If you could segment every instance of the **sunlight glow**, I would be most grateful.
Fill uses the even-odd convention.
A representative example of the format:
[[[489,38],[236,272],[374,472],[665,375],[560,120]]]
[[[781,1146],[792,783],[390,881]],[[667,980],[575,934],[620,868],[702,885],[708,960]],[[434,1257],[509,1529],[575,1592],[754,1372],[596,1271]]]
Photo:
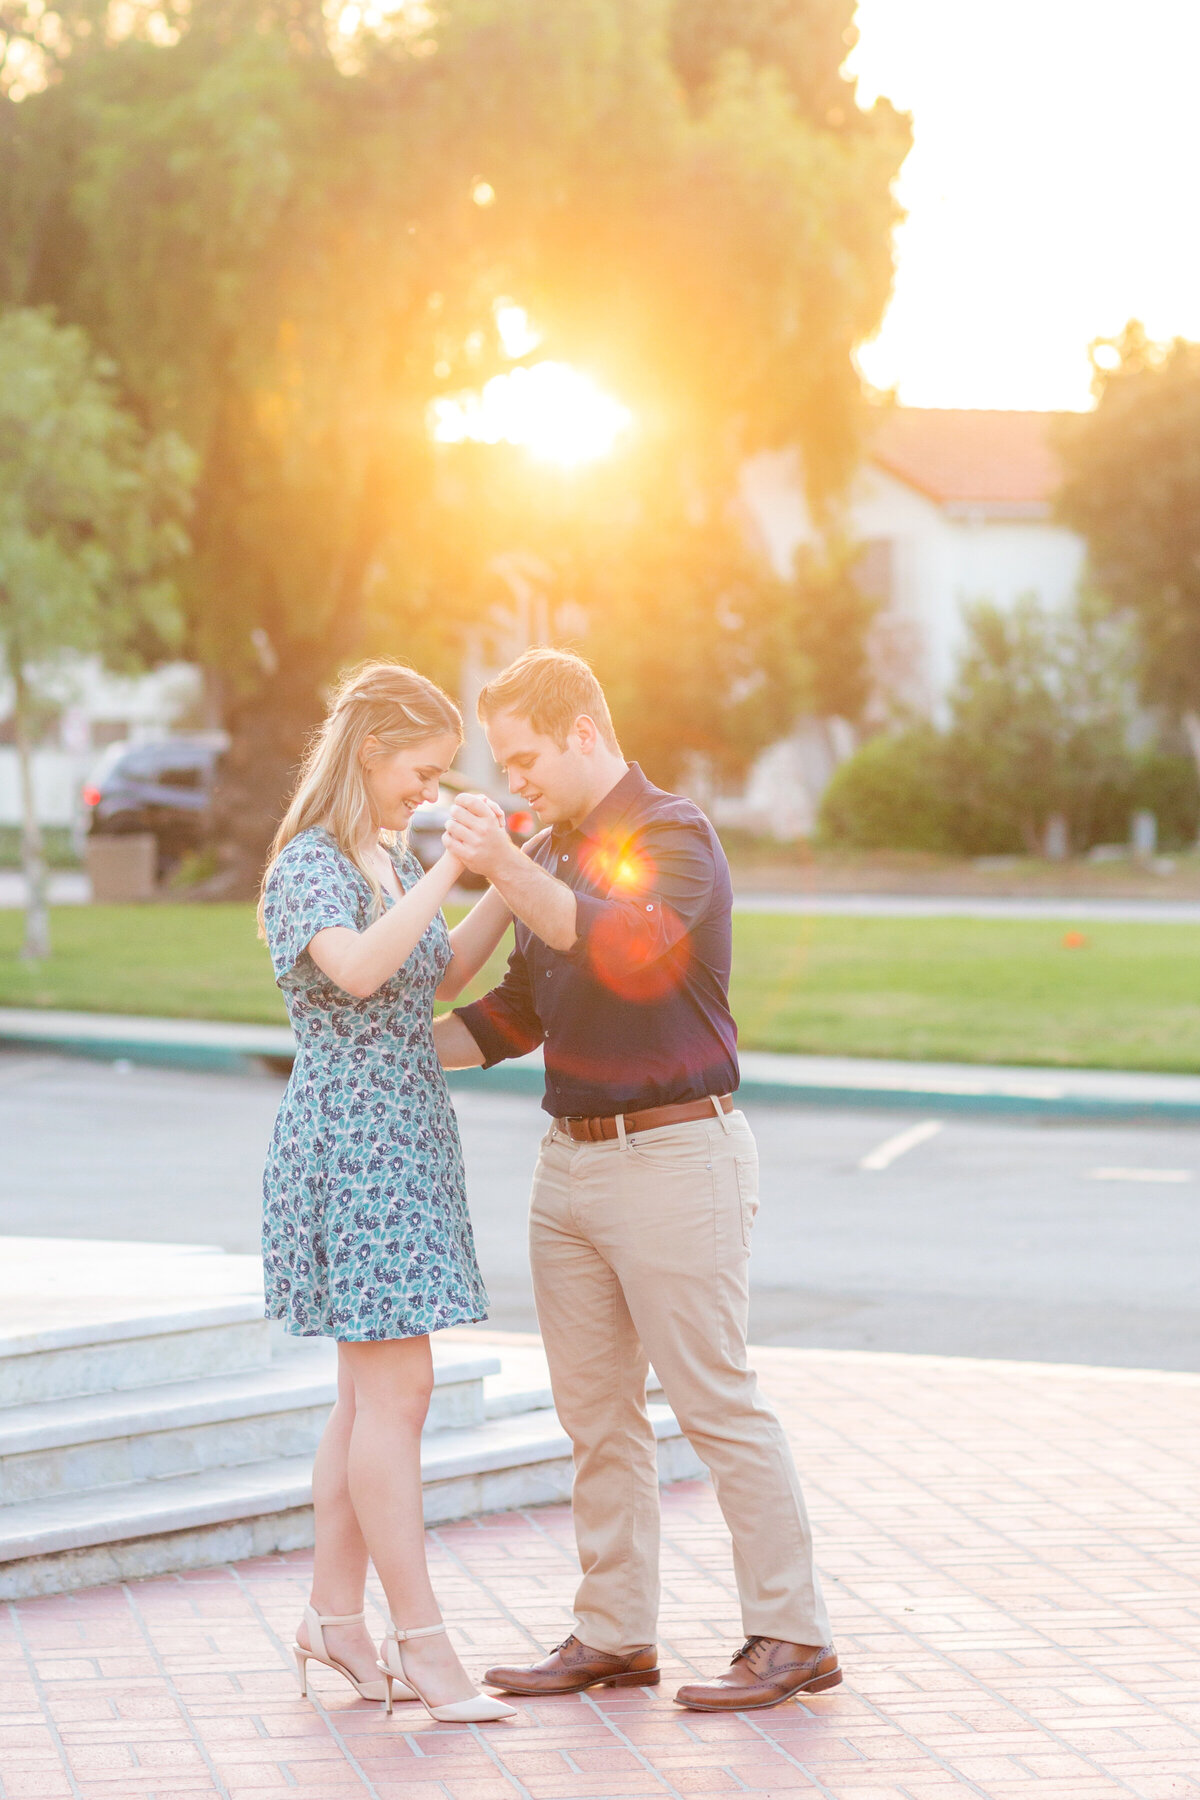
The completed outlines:
[[[908,219],[897,230],[897,286],[881,332],[859,357],[868,380],[914,406],[1085,408],[1090,404],[1089,340],[1115,337],[1129,317],[1140,318],[1154,340],[1200,336],[1200,236],[1186,224],[1195,204],[1196,136],[1195,72],[1200,60],[1200,7],[1190,0],[996,0],[858,0],[859,42],[847,62],[863,106],[882,93],[914,115],[915,145],[897,185]]]
[[[509,298],[503,297],[496,300],[493,307],[493,313],[499,338],[505,355],[514,361],[519,360],[535,349],[541,340],[541,335],[532,325],[525,309]]]
[[[365,39],[400,45],[409,56],[419,58],[434,54],[437,44],[432,31],[436,22],[433,9],[428,0],[322,0],[327,32],[327,40],[336,65],[345,76],[361,73]]]
[[[602,391],[590,377],[564,363],[548,360],[492,377],[480,393],[470,391],[434,400],[430,409],[430,431],[436,442],[450,444],[471,441],[493,444],[506,443],[526,448],[535,458],[570,468],[610,455],[621,435],[632,425],[632,415],[624,405]]]

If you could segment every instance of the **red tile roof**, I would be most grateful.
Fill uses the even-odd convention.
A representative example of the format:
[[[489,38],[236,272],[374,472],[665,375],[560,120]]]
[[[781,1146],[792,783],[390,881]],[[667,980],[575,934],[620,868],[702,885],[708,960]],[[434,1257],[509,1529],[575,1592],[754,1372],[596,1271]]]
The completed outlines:
[[[868,448],[871,460],[933,500],[945,504],[1044,505],[1051,500],[1061,478],[1059,462],[1052,445],[1050,427],[1061,415],[1052,412],[930,409],[897,407],[885,414]]]

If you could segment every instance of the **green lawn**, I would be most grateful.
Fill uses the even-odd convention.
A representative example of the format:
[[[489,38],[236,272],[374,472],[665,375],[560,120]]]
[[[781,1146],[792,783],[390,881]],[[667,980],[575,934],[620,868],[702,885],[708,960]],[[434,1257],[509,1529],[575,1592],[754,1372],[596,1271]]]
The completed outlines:
[[[1084,947],[1064,948],[1065,926],[1048,920],[861,919],[754,914],[736,917],[733,1002],[745,1048],[855,1055],[1185,1071],[1200,1071],[1200,931],[1185,925],[1125,924],[1086,925]],[[0,1005],[53,1007],[276,1023],[285,1017],[248,906],[178,906],[56,908],[53,920],[54,955],[48,964],[31,968],[17,961],[22,919],[17,912],[0,912]]]

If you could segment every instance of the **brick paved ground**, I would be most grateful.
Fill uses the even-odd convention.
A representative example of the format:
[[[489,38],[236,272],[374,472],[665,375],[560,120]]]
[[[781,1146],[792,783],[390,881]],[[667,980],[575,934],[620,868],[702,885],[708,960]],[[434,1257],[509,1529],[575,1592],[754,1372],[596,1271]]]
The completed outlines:
[[[517,1721],[480,1730],[434,1725],[414,1706],[390,1721],[330,1675],[316,1674],[317,1706],[299,1700],[287,1645],[306,1590],[304,1554],[13,1605],[0,1618],[0,1797],[13,1800],[175,1800],[212,1793],[234,1800],[642,1800],[651,1796],[820,1795],[839,1800],[1097,1800],[1110,1796],[1200,1800],[1199,1377],[812,1351],[765,1351],[759,1364],[791,1431],[815,1518],[847,1684],[810,1702],[728,1719],[682,1712],[670,1703],[676,1678],[719,1669],[739,1638],[726,1541],[709,1487],[684,1483],[665,1494],[664,1686],[527,1705]],[[469,1667],[553,1644],[563,1633],[573,1575],[569,1514],[552,1508],[447,1527],[431,1534],[436,1580]]]

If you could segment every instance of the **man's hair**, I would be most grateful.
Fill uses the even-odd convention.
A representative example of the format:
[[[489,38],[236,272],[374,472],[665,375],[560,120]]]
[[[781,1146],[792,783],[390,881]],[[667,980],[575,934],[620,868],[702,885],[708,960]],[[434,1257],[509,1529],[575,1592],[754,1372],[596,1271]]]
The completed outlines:
[[[477,714],[484,723],[497,712],[511,712],[528,721],[535,731],[552,739],[560,748],[565,750],[568,734],[581,714],[591,718],[608,747],[619,754],[620,749],[603,689],[588,663],[576,654],[549,646],[529,649],[480,690]]]

